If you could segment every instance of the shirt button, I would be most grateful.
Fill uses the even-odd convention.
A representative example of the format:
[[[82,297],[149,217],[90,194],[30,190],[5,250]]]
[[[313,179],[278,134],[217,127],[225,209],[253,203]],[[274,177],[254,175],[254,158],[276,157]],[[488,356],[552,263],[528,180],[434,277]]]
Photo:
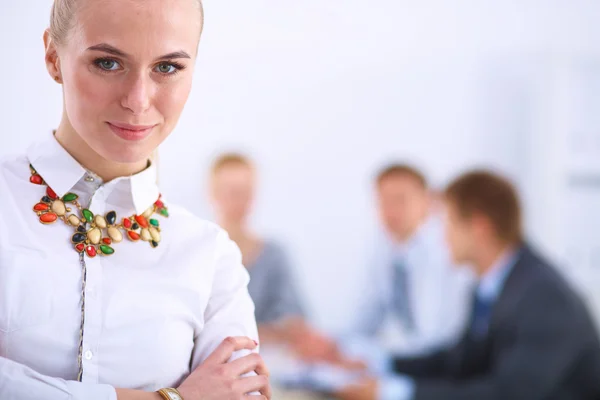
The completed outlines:
[[[91,360],[93,357],[93,353],[89,350],[85,352],[84,356],[87,360]]]
[[[85,180],[86,182],[90,182],[90,183],[95,181],[95,178],[89,174],[85,176]]]

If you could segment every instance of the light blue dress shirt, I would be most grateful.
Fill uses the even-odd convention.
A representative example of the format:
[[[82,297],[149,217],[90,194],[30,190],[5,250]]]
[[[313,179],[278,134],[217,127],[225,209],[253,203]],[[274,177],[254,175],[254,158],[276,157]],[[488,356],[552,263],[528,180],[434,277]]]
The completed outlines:
[[[502,290],[506,280],[513,268],[517,258],[518,252],[511,249],[505,250],[493,265],[479,281],[477,288],[477,296],[493,303],[496,301]],[[374,361],[381,363],[385,366],[379,368],[387,369],[388,374],[379,380],[379,390],[377,396],[377,400],[409,400],[413,398],[415,389],[414,381],[411,378],[404,375],[396,375],[392,374],[392,358],[382,354],[373,353]]]

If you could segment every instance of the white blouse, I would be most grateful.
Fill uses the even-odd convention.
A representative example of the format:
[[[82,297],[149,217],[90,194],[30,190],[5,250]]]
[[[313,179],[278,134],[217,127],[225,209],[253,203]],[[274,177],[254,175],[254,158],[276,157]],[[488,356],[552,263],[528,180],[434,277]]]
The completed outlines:
[[[59,220],[52,224],[42,224],[33,208],[46,194],[46,186],[30,182],[30,164],[60,198],[71,191],[79,196],[78,202],[98,216],[115,210],[118,224],[126,217],[143,214],[159,198],[154,165],[138,174],[104,183],[77,163],[51,135],[31,146],[26,155],[0,159],[0,399],[116,400],[115,388],[132,388],[152,391],[164,387],[175,387],[228,336],[246,336],[258,340],[253,304],[247,292],[248,274],[242,264],[239,250],[223,230],[164,200],[169,216],[153,215],[160,225],[160,244],[154,249],[148,241],[133,242],[127,239],[110,245],[115,251],[112,255],[81,256],[85,263],[85,287],[83,291],[83,266],[71,240],[76,228]],[[82,298],[86,302],[82,316]]]

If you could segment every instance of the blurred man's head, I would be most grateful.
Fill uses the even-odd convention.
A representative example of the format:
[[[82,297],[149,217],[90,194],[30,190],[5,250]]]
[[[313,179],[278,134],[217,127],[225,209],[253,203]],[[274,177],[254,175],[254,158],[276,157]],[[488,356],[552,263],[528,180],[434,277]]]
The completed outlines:
[[[430,195],[425,177],[416,169],[406,164],[395,164],[387,167],[378,174],[377,181],[377,191],[379,215],[384,226],[395,239],[403,241],[411,237],[424,221],[429,211],[430,203]]]
[[[512,184],[500,176],[484,171],[474,171],[460,177],[449,185],[445,192],[445,201],[447,213],[446,236],[451,253],[456,263],[469,263],[477,265],[482,258],[482,254],[487,251],[518,245],[522,240],[521,215],[520,205],[517,194]]]
[[[240,154],[228,153],[220,156],[213,164],[211,178],[211,198],[220,223],[233,224],[243,223],[250,213],[253,204],[255,184],[255,171],[252,162],[246,157]]]

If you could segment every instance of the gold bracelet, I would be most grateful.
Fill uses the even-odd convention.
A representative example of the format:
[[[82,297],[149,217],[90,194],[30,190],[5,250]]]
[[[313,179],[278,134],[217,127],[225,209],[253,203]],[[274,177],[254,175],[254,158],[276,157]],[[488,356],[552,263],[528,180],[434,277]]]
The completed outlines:
[[[173,388],[164,388],[159,390],[156,392],[164,398],[162,399],[169,400],[184,400],[183,398],[177,389]]]

